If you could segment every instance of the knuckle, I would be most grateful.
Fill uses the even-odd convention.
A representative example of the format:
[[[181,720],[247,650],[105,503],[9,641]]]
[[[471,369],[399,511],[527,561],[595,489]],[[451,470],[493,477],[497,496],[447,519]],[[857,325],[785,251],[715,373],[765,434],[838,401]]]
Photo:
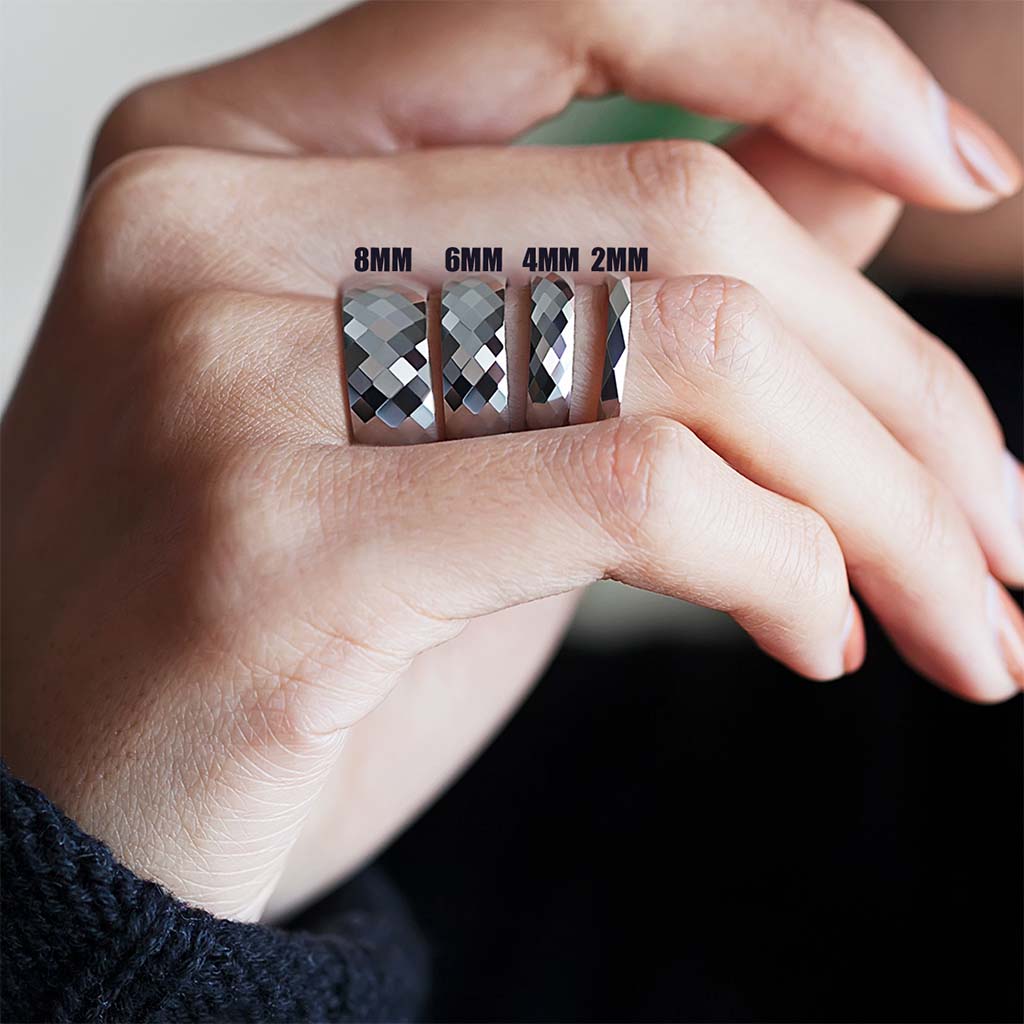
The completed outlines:
[[[105,169],[91,185],[85,197],[77,226],[73,252],[86,267],[99,268],[106,274],[126,269],[135,271],[149,263],[166,245],[152,246],[154,236],[166,243],[168,236],[180,230],[194,201],[195,191],[192,185],[199,159],[189,150],[152,149],[133,152],[121,157]]]
[[[821,515],[811,510],[806,511],[802,530],[803,546],[807,553],[808,565],[812,592],[828,597],[847,590],[847,584],[845,560],[837,538],[829,525]]]
[[[609,517],[610,530],[621,543],[650,551],[660,551],[668,546],[681,525],[683,497],[688,489],[682,485],[693,461],[695,438],[684,426],[668,418],[653,417],[641,419],[628,418],[617,421],[608,445],[604,447],[601,464],[591,467],[593,488],[599,491],[598,500]]]
[[[744,281],[722,276],[672,279],[662,282],[642,314],[650,317],[645,334],[651,341],[651,359],[657,360],[659,373],[664,376],[666,369],[686,381],[695,382],[694,371],[705,371],[736,386],[759,380],[772,365],[780,328],[772,311],[758,291]]]
[[[971,430],[976,437],[994,445],[1002,445],[1001,430],[980,387],[958,356],[943,343],[922,329],[917,329],[910,348],[911,358],[910,371],[907,376],[910,390],[909,400],[916,413],[915,419],[922,450],[929,451],[938,447],[956,450],[962,446],[965,429]]]
[[[198,159],[191,150],[183,148],[154,148],[134,151],[120,157],[102,171],[89,187],[85,197],[83,211],[94,216],[98,213],[104,214],[103,220],[115,220],[125,218],[137,219],[140,206],[144,210],[158,204],[159,200],[175,189],[177,179],[187,177],[182,172]]]
[[[847,592],[847,577],[844,556],[832,529],[821,515],[809,508],[797,506],[794,511],[795,517],[790,538],[783,576],[789,580],[790,587],[809,601],[827,601]]]
[[[950,414],[952,400],[960,382],[959,378],[963,370],[962,365],[950,350],[922,332],[916,337],[912,347],[913,359],[913,372],[910,379],[917,408],[929,421],[932,426],[941,424]]]
[[[698,227],[737,194],[743,173],[727,153],[712,144],[691,140],[651,140],[626,145],[620,151],[627,192],[652,216],[678,222],[684,211],[687,222]]]
[[[963,542],[967,540],[961,519],[953,500],[942,485],[928,474],[921,472],[918,482],[904,490],[904,505],[901,516],[912,550],[916,550],[918,557],[909,560],[916,566],[920,558],[934,565],[949,565],[956,561],[958,551],[970,550]]]
[[[813,0],[808,4],[803,5],[802,13],[807,29],[808,38],[816,45],[827,44],[837,39],[854,40],[867,44],[881,45],[892,42],[894,33],[881,17],[869,8],[850,0]]]
[[[856,0],[791,0],[786,6],[787,21],[804,52],[815,55],[811,62],[790,62],[784,72],[774,102],[770,94],[765,95],[768,106],[760,111],[764,115],[774,114],[791,123],[811,117],[825,121],[830,132],[856,146],[862,145],[862,137],[854,133],[854,123],[837,115],[837,105],[844,99],[833,89],[808,89],[808,66],[831,64],[848,65],[852,54],[870,54],[892,60],[896,35],[880,16]]]
[[[252,323],[260,306],[270,300],[228,291],[211,290],[183,294],[172,299],[156,314],[147,344],[138,356],[141,377],[146,380],[152,418],[160,423],[164,434],[172,440],[194,436],[219,437],[239,413],[243,395],[249,385],[250,374],[244,364],[246,348],[229,343],[237,335],[240,323]]]

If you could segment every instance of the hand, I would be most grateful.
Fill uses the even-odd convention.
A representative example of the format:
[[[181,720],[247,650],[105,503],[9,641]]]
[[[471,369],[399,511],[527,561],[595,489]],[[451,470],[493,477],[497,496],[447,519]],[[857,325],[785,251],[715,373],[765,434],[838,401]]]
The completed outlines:
[[[373,853],[465,763],[535,677],[561,632],[576,589],[605,576],[729,611],[764,649],[807,677],[831,678],[858,666],[865,643],[848,576],[916,668],[970,700],[1003,700],[1018,689],[1020,627],[999,584],[1024,580],[1024,538],[1007,501],[1000,431],[976,384],[950,353],[848,267],[877,245],[895,206],[861,179],[915,200],[961,207],[993,200],[934,125],[941,105],[926,73],[872,17],[851,6],[666,5],[619,5],[369,5],[242,61],[144,88],[113,111],[98,141],[92,184],[36,346],[4,424],[5,655],[5,753],[13,769],[41,788],[134,869],[214,912],[246,918],[297,904]],[[339,383],[336,289],[358,244],[413,245],[418,278],[440,282],[444,247],[456,241],[520,252],[529,244],[647,244],[653,277],[636,282],[627,416],[614,422],[401,449],[349,447]],[[736,152],[778,195],[777,203],[729,156],[702,144],[672,142],[580,149],[416,148],[501,140],[581,93],[616,87],[771,125],[740,143]],[[797,66],[787,46],[805,39]]]

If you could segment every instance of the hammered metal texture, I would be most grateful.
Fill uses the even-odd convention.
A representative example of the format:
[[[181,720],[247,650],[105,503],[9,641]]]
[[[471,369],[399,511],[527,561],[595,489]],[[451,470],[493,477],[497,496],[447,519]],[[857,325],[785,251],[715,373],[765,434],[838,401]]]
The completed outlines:
[[[620,414],[624,389],[628,352],[631,303],[631,286],[629,277],[609,276],[606,280],[608,299],[608,308],[603,369],[601,381],[599,416],[602,420],[616,417]]]
[[[507,432],[509,428],[508,378],[505,338],[505,283],[503,279],[492,277],[473,277],[444,283],[440,299],[442,369],[445,409],[445,433],[448,438],[462,438]]]
[[[531,286],[530,324],[530,352],[528,382],[527,428],[539,428],[565,425],[568,421],[571,397],[574,341],[574,290],[570,281],[556,273],[533,278]]]
[[[345,288],[342,298],[344,357],[353,436],[357,443],[380,444],[406,444],[438,439],[427,341],[426,290],[416,284],[404,283]]]

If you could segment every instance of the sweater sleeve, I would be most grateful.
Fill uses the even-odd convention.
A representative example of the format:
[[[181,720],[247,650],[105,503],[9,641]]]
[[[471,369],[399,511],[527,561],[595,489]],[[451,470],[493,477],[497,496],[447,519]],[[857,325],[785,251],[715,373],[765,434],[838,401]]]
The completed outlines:
[[[223,920],[178,901],[158,885],[141,879],[115,860],[107,846],[84,833],[41,794],[0,767],[2,778],[2,953],[2,1018],[5,1022],[336,1021],[407,1021],[416,1014],[425,989],[425,958],[422,943],[398,896],[383,879],[362,876],[304,918],[316,931],[294,931]]]

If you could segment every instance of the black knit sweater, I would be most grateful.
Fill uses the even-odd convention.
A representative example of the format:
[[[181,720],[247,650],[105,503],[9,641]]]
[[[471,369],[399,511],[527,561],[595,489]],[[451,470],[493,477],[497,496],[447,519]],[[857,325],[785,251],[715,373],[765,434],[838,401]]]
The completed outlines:
[[[379,876],[365,875],[307,914],[296,931],[221,920],[178,901],[155,883],[142,880],[116,861],[105,845],[85,834],[42,795],[2,768],[2,1017],[5,1024],[27,1021],[406,1021],[415,1015],[424,991],[425,961],[421,942],[398,897]]]

